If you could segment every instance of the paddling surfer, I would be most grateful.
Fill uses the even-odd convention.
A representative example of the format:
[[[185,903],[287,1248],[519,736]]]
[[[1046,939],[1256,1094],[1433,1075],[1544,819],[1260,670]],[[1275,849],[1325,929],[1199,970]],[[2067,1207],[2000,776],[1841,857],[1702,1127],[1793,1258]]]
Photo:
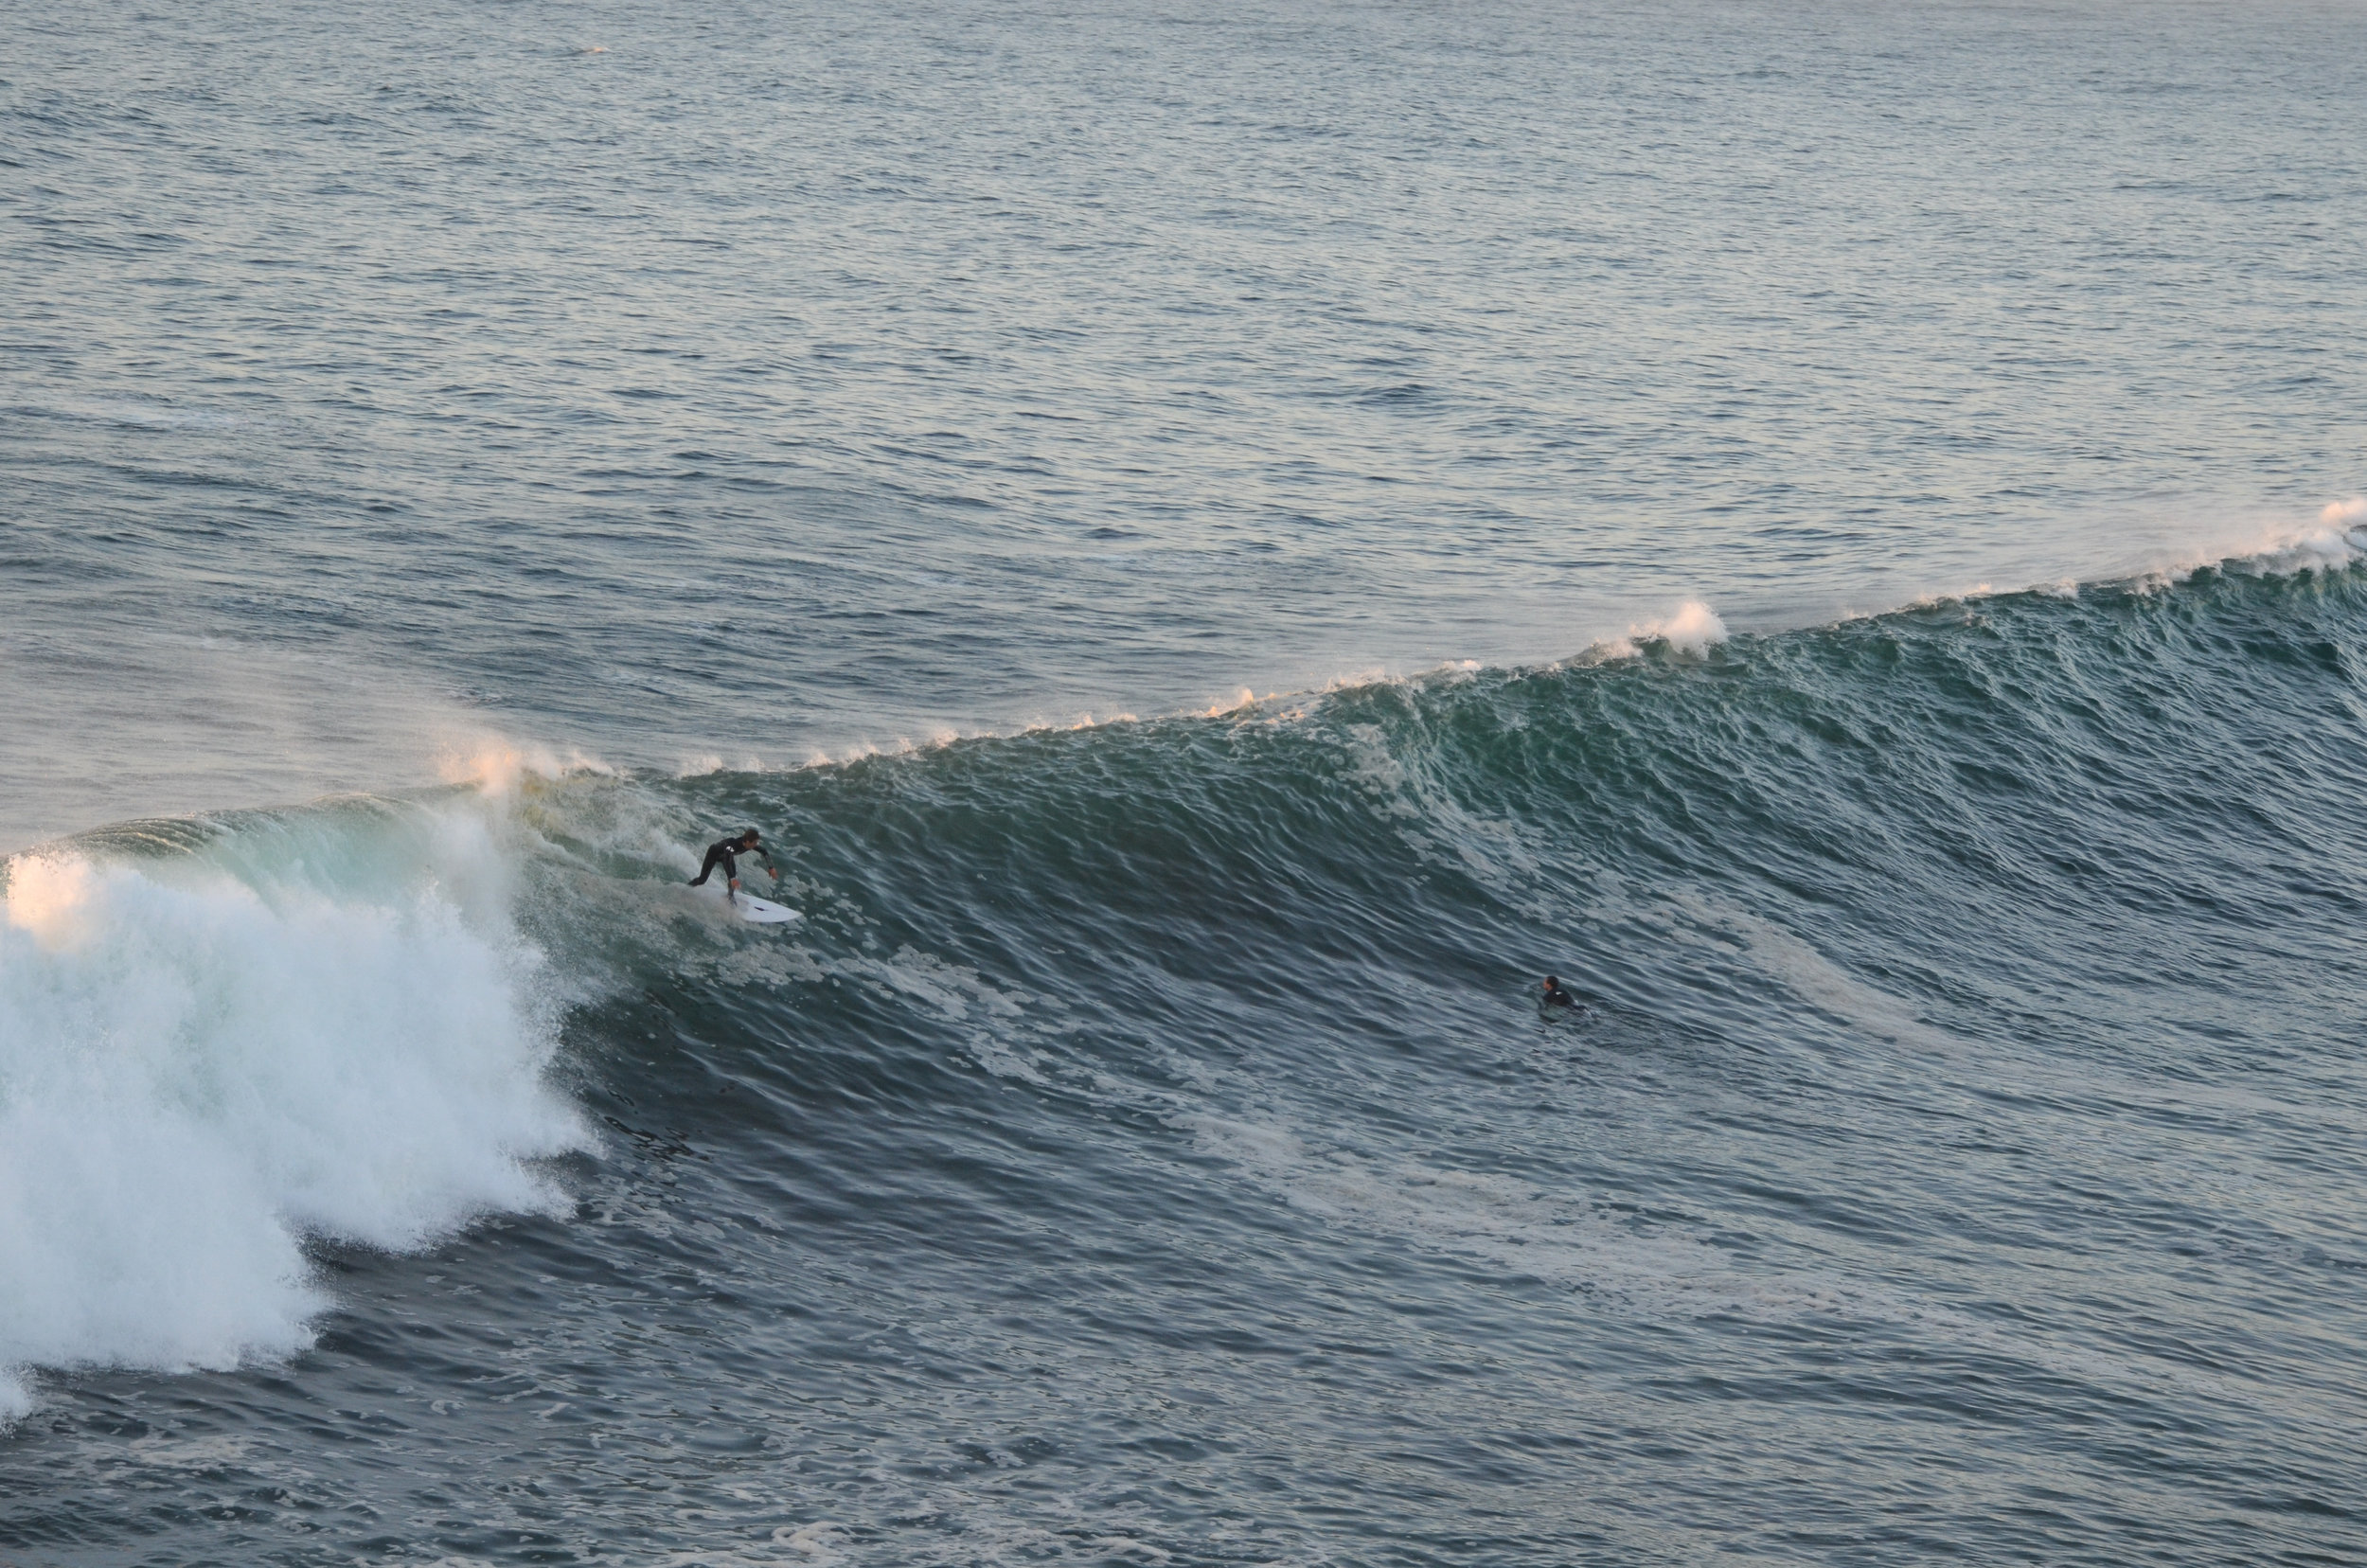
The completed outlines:
[[[760,856],[776,884],[780,875],[768,851],[761,845],[759,832],[751,827],[737,837],[719,841],[708,847],[699,875],[690,881],[689,885],[703,885],[713,871],[720,867],[725,875],[727,883],[727,900],[740,889],[737,871],[737,856],[750,853]]]

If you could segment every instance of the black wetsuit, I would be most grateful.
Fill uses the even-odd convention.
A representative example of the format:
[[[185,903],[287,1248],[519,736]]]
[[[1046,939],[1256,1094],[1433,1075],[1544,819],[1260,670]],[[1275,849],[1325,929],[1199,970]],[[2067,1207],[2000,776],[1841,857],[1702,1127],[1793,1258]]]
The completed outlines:
[[[1542,992],[1541,1005],[1548,1007],[1574,1007],[1578,1005],[1575,997],[1557,984],[1546,986]]]
[[[737,855],[743,853],[752,853],[762,857],[768,868],[776,871],[769,854],[760,844],[753,847],[744,846],[740,839],[733,838],[718,842],[708,847],[699,875],[690,881],[690,885],[703,885],[719,866],[723,870],[728,885],[737,880]]]

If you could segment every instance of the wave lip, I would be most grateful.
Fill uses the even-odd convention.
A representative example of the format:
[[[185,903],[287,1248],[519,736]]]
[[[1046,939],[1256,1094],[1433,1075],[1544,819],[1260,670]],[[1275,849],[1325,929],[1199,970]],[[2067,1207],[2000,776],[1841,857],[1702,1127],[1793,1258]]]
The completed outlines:
[[[2312,525],[2269,526],[2248,538],[2218,541],[2167,563],[2135,575],[2130,580],[2142,588],[2185,580],[2198,571],[2213,570],[2255,576],[2287,577],[2312,572],[2332,572],[2346,569],[2367,555],[2367,496],[2357,496],[2324,505]]]
[[[368,886],[366,840],[388,829],[383,821],[312,833],[300,846],[239,840],[182,859],[129,864],[62,849],[9,862],[0,939],[0,1420],[31,1409],[30,1367],[220,1368],[308,1346],[309,1321],[330,1304],[305,1263],[303,1240],[319,1235],[396,1250],[417,1248],[487,1210],[552,1209],[562,1196],[525,1162],[589,1145],[580,1118],[543,1078],[556,1042],[556,1012],[539,981],[540,955],[511,933],[501,882],[469,871],[501,856],[491,822],[466,808],[427,824],[429,875],[400,888]]]

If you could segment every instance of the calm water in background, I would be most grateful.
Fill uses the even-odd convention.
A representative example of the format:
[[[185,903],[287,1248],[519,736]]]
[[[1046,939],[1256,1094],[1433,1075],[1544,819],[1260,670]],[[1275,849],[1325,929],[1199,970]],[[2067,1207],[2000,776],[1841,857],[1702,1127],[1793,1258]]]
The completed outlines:
[[[62,841],[9,863],[0,972],[0,1551],[28,1562],[1486,1562],[2367,1560],[2358,921],[2367,892],[2367,567],[2352,567],[2367,422],[2367,15],[2354,6],[1277,8],[1249,18],[1165,9],[19,8],[0,71],[0,847]],[[706,838],[747,820],[775,838],[805,929],[753,932],[677,885]],[[1593,1004],[1541,1024],[1522,992],[1556,968]]]

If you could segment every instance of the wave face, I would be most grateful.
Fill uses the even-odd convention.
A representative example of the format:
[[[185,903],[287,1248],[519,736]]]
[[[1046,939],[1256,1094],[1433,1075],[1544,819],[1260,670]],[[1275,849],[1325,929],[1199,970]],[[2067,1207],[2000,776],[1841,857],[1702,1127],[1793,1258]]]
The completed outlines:
[[[1178,720],[973,741],[790,773],[591,774],[101,835],[10,866],[0,1035],[0,1343],[19,1370],[0,1541],[134,1552],[150,1488],[181,1497],[176,1557],[795,1562],[1627,1562],[1703,1557],[2253,1561],[2367,1551],[2355,1434],[2367,1427],[2358,920],[2367,902],[2367,579],[2329,551],[2292,576],[2209,568],[2184,583],[1955,601],[1798,633],[1660,640],[1593,665],[1454,672]],[[683,882],[703,841],[749,821],[768,831],[808,924],[787,935],[740,925]],[[1540,1017],[1530,990],[1552,971],[1588,1005]]]

